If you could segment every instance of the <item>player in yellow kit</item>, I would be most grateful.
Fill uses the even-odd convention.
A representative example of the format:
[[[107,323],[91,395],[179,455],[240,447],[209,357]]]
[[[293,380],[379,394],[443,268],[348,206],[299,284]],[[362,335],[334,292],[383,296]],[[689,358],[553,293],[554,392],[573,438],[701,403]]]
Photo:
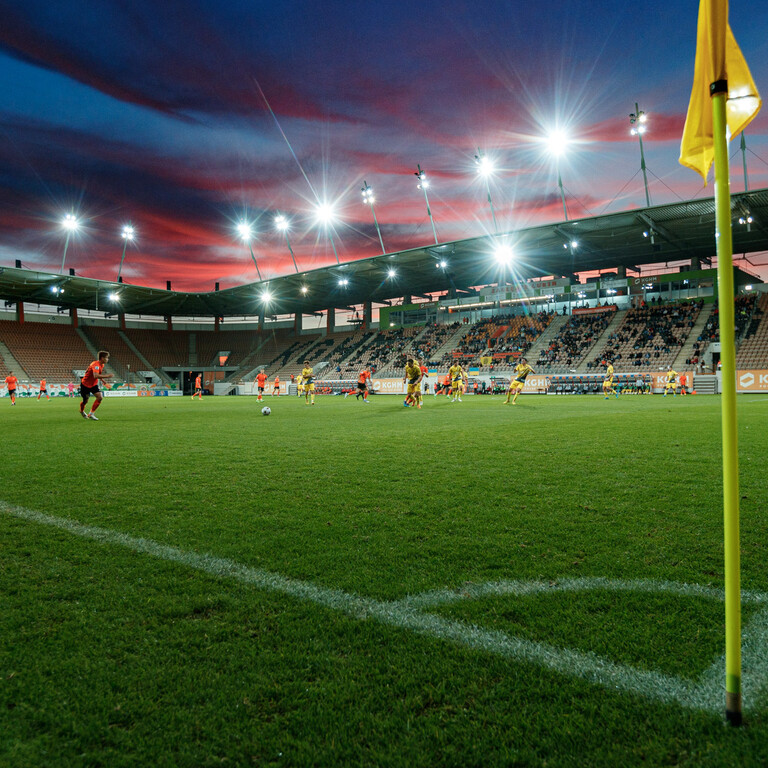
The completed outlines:
[[[603,391],[605,399],[608,399],[609,393],[614,394],[617,399],[618,397],[618,393],[613,386],[614,368],[611,363],[606,363],[606,370],[603,385]]]
[[[467,376],[466,373],[460,363],[456,362],[449,370],[449,375],[451,382],[451,390],[453,397],[452,402],[461,401],[461,395],[463,390],[463,386]]]
[[[669,389],[672,389],[673,396],[676,396],[677,392],[677,380],[678,374],[669,366],[667,374],[667,379],[665,385],[664,397],[666,397]]]
[[[313,368],[310,366],[309,361],[304,361],[304,368],[302,369],[301,376],[305,397],[305,404],[310,404],[310,397],[311,399],[311,405],[315,405],[315,387],[313,373]]]
[[[516,404],[517,397],[523,389],[525,385],[525,381],[528,375],[535,372],[528,363],[526,358],[520,358],[520,362],[515,368],[514,374],[510,382],[506,399],[505,404],[509,404],[511,396],[512,398],[512,404]]]
[[[421,382],[423,377],[423,373],[419,364],[412,358],[408,358],[405,368],[403,382],[407,384],[407,395],[404,401],[404,406],[409,407],[409,402],[416,405],[417,409],[421,409]]]

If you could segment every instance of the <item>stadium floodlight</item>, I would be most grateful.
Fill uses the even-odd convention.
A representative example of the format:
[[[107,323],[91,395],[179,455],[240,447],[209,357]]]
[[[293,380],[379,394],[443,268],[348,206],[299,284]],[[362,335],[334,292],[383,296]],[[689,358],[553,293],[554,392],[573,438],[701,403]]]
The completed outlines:
[[[397,273],[395,269],[391,268],[388,271],[387,275],[389,279],[393,279],[395,278]]]
[[[745,285],[745,290],[747,291],[751,291],[753,290],[753,286],[752,284],[749,284]]]
[[[430,207],[427,193],[427,189],[429,185],[425,172],[421,169],[420,164],[417,164],[417,170],[414,174],[419,180],[417,188],[422,190],[424,195],[426,205],[429,218],[432,226],[435,244],[438,244],[438,239],[435,224]]]
[[[491,196],[490,183],[490,178],[495,169],[493,161],[478,147],[478,153],[475,157],[475,161],[478,167],[478,171],[485,181],[487,194],[487,198],[491,212],[494,228],[494,232],[498,234],[498,228]]]
[[[575,249],[579,246],[578,241],[574,240],[572,242],[571,240],[570,247],[573,249]]]
[[[376,215],[374,205],[375,199],[373,193],[373,189],[368,184],[364,179],[361,191],[364,205],[369,205],[371,210],[382,250],[382,254],[386,253],[381,232]]]
[[[136,234],[135,228],[133,226],[130,222],[128,224],[124,225],[121,231],[121,236],[124,241],[117,277],[117,282],[121,282],[121,272],[127,249],[128,243],[134,241]]]
[[[50,290],[53,294],[60,295],[64,293],[64,289],[61,287],[56,285],[52,285],[50,289]]]
[[[285,238],[288,249],[295,267],[295,270],[298,274],[298,269],[296,259],[288,235],[288,231],[290,227],[290,221],[282,213],[277,212],[274,218],[274,223],[275,227],[278,231],[282,232]]]
[[[347,278],[340,278],[338,282],[338,286],[345,287],[349,284],[347,283],[349,282]]]
[[[447,262],[445,261],[440,261],[439,263],[439,267],[443,269],[445,269],[447,266]]]
[[[114,292],[110,292],[108,295],[108,300],[112,302],[116,302],[120,301],[120,296],[118,293]]]
[[[308,291],[308,287],[306,285],[302,285],[300,289],[301,293],[305,295]]]
[[[514,257],[514,252],[511,246],[507,243],[502,243],[497,245],[494,252],[494,256],[499,265],[506,266],[510,264]]]
[[[80,223],[74,213],[67,213],[62,220],[61,225],[66,232],[66,235],[60,271],[63,275],[65,261],[69,243],[72,234],[77,231]]]
[[[261,294],[260,298],[264,304],[269,304],[272,300],[273,297],[269,291],[265,291]]]
[[[327,234],[333,250],[337,263],[340,264],[338,253],[335,244],[332,233],[332,226],[336,218],[336,213],[334,207],[330,204],[326,202],[322,202],[317,205],[315,209],[315,216],[319,225],[323,226]]]
[[[635,103],[635,112],[629,114],[629,119],[631,128],[630,131],[631,135],[637,135],[640,147],[641,161],[641,168],[643,173],[645,194],[647,207],[651,205],[650,200],[644,152],[642,136],[646,131],[647,114],[639,109],[638,103]]]
[[[236,230],[240,238],[248,247],[251,257],[256,268],[259,281],[261,281],[262,277],[252,248],[251,241],[254,235],[252,224],[242,219],[236,226]]]

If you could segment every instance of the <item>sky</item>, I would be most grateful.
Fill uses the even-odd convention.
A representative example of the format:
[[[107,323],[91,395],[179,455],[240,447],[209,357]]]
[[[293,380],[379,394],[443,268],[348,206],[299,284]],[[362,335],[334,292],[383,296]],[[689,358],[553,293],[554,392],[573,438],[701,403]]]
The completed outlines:
[[[477,172],[478,149],[495,164],[488,185],[500,231],[563,220],[557,177],[560,171],[570,219],[645,206],[638,139],[630,134],[629,115],[638,103],[649,119],[643,139],[652,205],[713,194],[697,175],[676,162],[692,83],[698,3],[694,1],[617,3],[613,0],[551,0],[547,4],[488,0],[481,2],[290,2],[171,0],[148,2],[0,0],[0,264],[58,272],[67,243],[65,267],[87,277],[115,280],[123,252],[122,227],[130,221],[138,236],[127,248],[122,272],[125,282],[199,292],[253,282],[258,278],[249,250],[235,230],[240,221],[252,224],[254,256],[264,279],[295,271],[285,236],[273,227],[277,211],[289,218],[288,238],[301,272],[335,263],[334,246],[343,262],[382,252],[370,207],[362,203],[363,181],[374,189],[376,215],[387,253],[434,242],[424,196],[414,175],[418,163],[427,175],[429,202],[440,242],[494,232],[486,182]],[[732,0],[729,20],[759,89],[768,97],[768,4]],[[768,187],[768,106],[746,130],[749,188]],[[542,139],[556,129],[570,136],[565,155],[555,161]],[[738,139],[730,145],[732,191],[745,189]],[[316,205],[332,204],[337,216],[330,229],[316,223]],[[74,212],[82,226],[68,241],[60,220]],[[760,254],[746,267],[768,279],[768,255]]]

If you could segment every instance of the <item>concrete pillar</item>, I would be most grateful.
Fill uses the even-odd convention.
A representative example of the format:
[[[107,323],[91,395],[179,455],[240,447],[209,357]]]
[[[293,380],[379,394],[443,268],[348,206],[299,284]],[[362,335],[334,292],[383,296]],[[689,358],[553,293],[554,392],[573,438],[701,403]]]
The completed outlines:
[[[627,271],[626,266],[618,266],[617,269],[617,277],[620,278],[626,278],[627,276]]]
[[[19,323],[24,323],[24,307],[23,302],[19,301],[16,305],[16,318]]]
[[[693,270],[700,270],[701,268],[701,260],[695,257],[691,259],[690,265],[690,269]]]
[[[405,295],[403,298],[403,305],[408,305],[412,304],[412,296],[410,295]]]
[[[76,307],[69,310],[70,311],[71,323],[74,328],[79,328],[79,323],[78,316]]]
[[[118,316],[119,322],[119,326],[122,331],[126,330],[125,313],[119,313]]]
[[[172,317],[167,315],[166,319],[167,325],[167,330],[172,332],[173,328],[172,321]]]
[[[331,308],[327,310],[327,333],[333,333],[335,328],[335,308]]]
[[[297,336],[301,334],[303,321],[303,316],[301,312],[296,312],[294,318],[294,332]]]
[[[214,321],[214,331],[216,332],[220,331],[220,318],[219,316],[215,316]]]
[[[372,321],[372,301],[365,301],[363,307],[363,322],[362,326],[363,330],[367,330],[370,328]]]
[[[258,332],[262,332],[264,328],[265,316],[265,310],[263,307],[259,310],[258,321]]]

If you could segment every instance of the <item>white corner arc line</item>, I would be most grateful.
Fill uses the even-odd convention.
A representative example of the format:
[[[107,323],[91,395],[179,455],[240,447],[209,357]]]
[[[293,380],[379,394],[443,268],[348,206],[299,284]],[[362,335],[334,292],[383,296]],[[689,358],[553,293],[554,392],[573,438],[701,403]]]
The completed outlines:
[[[113,545],[197,570],[221,578],[229,578],[265,591],[279,593],[342,613],[356,620],[375,620],[383,624],[468,648],[540,666],[570,677],[581,678],[611,690],[634,694],[665,703],[675,702],[687,708],[716,713],[722,709],[723,661],[717,659],[698,682],[615,663],[592,653],[562,648],[509,635],[498,630],[489,630],[424,612],[423,607],[444,602],[434,597],[460,593],[445,590],[429,593],[422,607],[417,596],[398,601],[380,601],[290,578],[212,555],[187,551],[151,540],[50,515],[0,501],[0,512],[19,519],[56,528],[82,538]],[[768,688],[768,655],[765,650],[768,639],[768,609],[762,609],[745,634],[745,667],[756,677],[756,686],[744,692],[745,705],[754,706]],[[476,595],[499,594],[500,585],[514,585],[530,594],[543,591],[541,583],[533,582],[527,590],[520,586],[526,582],[499,582],[491,585],[477,585]],[[686,585],[667,584],[667,591],[678,594],[716,597],[718,590]],[[631,590],[633,583],[609,579],[595,579],[592,588]],[[570,590],[587,588],[585,580],[571,580]],[[639,581],[639,591],[650,591],[651,582]],[[752,599],[763,604],[768,596],[754,593]],[[508,589],[504,594],[515,595],[515,589]]]

